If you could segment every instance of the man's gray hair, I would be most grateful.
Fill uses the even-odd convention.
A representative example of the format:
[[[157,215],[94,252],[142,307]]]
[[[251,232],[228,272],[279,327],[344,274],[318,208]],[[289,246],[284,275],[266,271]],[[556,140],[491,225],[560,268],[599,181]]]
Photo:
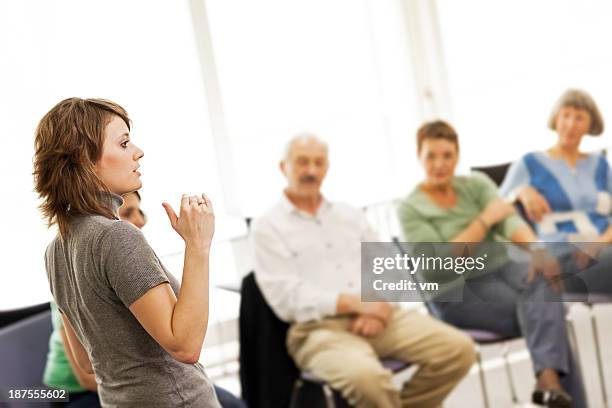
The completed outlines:
[[[590,115],[591,121],[591,125],[588,134],[595,136],[597,136],[604,132],[604,121],[597,105],[592,97],[585,91],[578,89],[569,89],[561,95],[554,106],[548,121],[549,129],[556,130],[556,124],[557,116],[562,107],[571,107],[584,110]]]
[[[291,153],[293,148],[296,143],[305,143],[311,141],[316,142],[324,147],[328,153],[329,148],[328,143],[321,139],[320,137],[313,133],[304,132],[296,134],[292,137],[288,141],[285,146],[283,153],[282,159],[283,161],[288,159]]]

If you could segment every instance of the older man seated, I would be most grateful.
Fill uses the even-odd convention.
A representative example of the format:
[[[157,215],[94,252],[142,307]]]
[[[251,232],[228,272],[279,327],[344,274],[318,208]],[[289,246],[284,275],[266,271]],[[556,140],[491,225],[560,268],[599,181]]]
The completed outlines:
[[[309,371],[326,381],[357,407],[438,407],[469,369],[475,358],[473,343],[467,336],[451,326],[414,311],[401,310],[385,302],[362,302],[359,294],[360,282],[360,245],[362,241],[378,241],[376,233],[368,224],[362,211],[344,204],[327,201],[319,192],[329,166],[327,145],[314,135],[298,135],[289,142],[279,168],[288,181],[278,203],[255,222],[252,233],[256,263],[256,279],[268,303],[280,319],[291,323],[287,338],[288,351],[300,369]],[[400,391],[393,386],[391,373],[378,360],[382,357],[391,357],[418,365],[419,369],[412,379]]]

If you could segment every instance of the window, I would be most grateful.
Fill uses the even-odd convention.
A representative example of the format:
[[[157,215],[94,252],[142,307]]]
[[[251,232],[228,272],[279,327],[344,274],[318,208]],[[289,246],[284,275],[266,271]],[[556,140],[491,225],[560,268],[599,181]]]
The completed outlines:
[[[609,24],[612,8],[611,3],[600,0],[572,1],[545,0],[536,2],[524,0],[504,2],[437,0],[453,105],[453,121],[461,138],[463,164],[467,166],[491,164],[514,160],[529,151],[547,148],[555,143],[555,135],[547,129],[547,119],[554,103],[564,90],[575,87],[584,89],[595,98],[604,116],[612,110],[612,96],[603,85],[607,83],[612,66],[612,52],[605,39],[612,37],[612,28]],[[586,139],[585,150],[593,150],[609,144],[602,137]]]
[[[36,207],[38,203],[33,190],[32,176],[33,136],[37,122],[54,104],[67,97],[103,97],[116,101],[125,107],[133,120],[132,138],[146,153],[142,160],[143,180],[143,208],[150,220],[144,231],[156,251],[162,256],[182,249],[182,241],[170,226],[160,202],[167,199],[177,210],[182,192],[207,192],[214,202],[218,222],[216,238],[220,239],[244,230],[241,222],[225,217],[208,123],[206,103],[198,63],[188,5],[183,2],[127,2],[115,0],[95,3],[74,0],[59,2],[33,1],[8,1],[0,3],[0,48],[2,69],[0,111],[8,114],[0,120],[0,150],[5,154],[0,162],[3,190],[0,206],[4,243],[0,246],[4,280],[0,286],[0,310],[46,301],[50,297],[43,261],[45,247],[54,235],[54,231],[47,231]]]
[[[400,4],[388,1],[383,2],[344,0],[287,1],[283,0],[241,1],[211,0],[207,3],[215,59],[218,67],[220,86],[234,160],[242,210],[245,215],[257,215],[278,200],[285,181],[277,168],[286,142],[295,133],[306,131],[317,134],[330,143],[330,170],[324,189],[330,197],[358,205],[368,204],[404,194],[407,190],[406,175],[414,164],[413,133],[419,121],[415,114],[414,92]]]

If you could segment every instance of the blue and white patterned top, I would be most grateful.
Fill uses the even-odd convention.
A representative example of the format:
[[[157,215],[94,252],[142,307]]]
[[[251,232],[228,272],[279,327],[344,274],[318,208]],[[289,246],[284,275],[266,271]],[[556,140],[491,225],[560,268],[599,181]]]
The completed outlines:
[[[526,155],[511,166],[500,188],[501,196],[508,196],[518,187],[529,184],[544,196],[553,210],[534,226],[539,238],[548,242],[566,242],[591,241],[606,230],[610,224],[612,181],[609,163],[601,153],[593,153],[577,161],[575,168],[570,167],[565,160],[553,158],[545,152],[534,152]]]

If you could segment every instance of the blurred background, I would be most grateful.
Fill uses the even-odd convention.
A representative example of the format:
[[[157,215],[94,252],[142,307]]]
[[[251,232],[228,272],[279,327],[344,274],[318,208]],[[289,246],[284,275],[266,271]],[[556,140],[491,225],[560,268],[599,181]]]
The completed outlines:
[[[299,0],[129,0],[84,1],[3,0],[0,4],[0,108],[1,246],[0,311],[48,301],[50,296],[43,263],[44,248],[57,231],[47,228],[38,212],[32,177],[33,133],[39,119],[56,103],[69,96],[109,98],[125,107],[133,122],[132,140],[144,150],[142,207],[150,220],[143,231],[168,268],[180,279],[182,268],[182,241],[170,227],[160,202],[167,201],[177,208],[182,193],[206,192],[214,203],[217,221],[211,278],[213,286],[211,320],[215,328],[207,344],[219,365],[210,363],[213,377],[236,379],[238,295],[216,287],[236,283],[251,267],[246,241],[247,221],[277,201],[284,183],[277,166],[287,139],[297,132],[312,131],[330,143],[331,169],[323,190],[329,198],[369,208],[406,194],[421,176],[416,160],[415,131],[424,120],[441,117],[455,125],[461,140],[461,169],[510,161],[529,151],[552,145],[556,136],[545,127],[552,104],[565,89],[579,86],[593,95],[606,119],[612,114],[612,91],[609,78],[612,68],[612,3],[605,0]],[[588,151],[610,146],[609,132],[585,142]],[[388,214],[370,216],[378,228],[388,228]]]

